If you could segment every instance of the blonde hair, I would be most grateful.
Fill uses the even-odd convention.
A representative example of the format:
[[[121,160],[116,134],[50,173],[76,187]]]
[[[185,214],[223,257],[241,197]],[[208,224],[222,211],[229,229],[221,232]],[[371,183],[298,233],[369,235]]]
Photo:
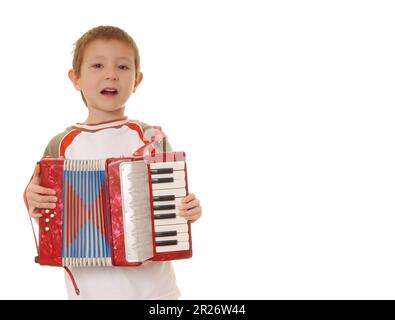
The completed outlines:
[[[134,60],[136,75],[136,79],[140,69],[140,58],[138,49],[136,44],[132,37],[128,33],[121,29],[117,27],[111,26],[99,26],[94,28],[93,28],[88,31],[74,43],[73,57],[72,66],[78,77],[80,77],[81,73],[81,67],[85,50],[89,43],[90,43],[94,40],[99,39],[111,40],[115,39],[121,41],[126,44],[130,46],[134,53]],[[81,96],[86,106],[87,103],[81,90]]]

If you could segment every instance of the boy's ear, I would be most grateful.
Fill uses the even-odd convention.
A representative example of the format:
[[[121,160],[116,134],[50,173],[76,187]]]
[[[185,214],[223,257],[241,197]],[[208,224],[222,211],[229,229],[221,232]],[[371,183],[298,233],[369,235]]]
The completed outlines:
[[[143,75],[140,71],[136,78],[135,83],[135,85],[133,91],[134,93],[137,87],[138,87],[141,82],[143,78]]]
[[[80,91],[81,90],[78,84],[78,79],[79,79],[74,69],[70,69],[68,73],[68,76],[76,90]]]

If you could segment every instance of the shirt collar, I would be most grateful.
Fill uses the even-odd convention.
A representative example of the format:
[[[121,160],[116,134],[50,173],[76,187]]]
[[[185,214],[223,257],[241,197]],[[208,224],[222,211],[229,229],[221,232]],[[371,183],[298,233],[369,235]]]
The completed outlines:
[[[110,121],[98,123],[91,124],[87,124],[77,123],[74,125],[72,126],[74,127],[91,131],[108,128],[115,127],[122,125],[128,122],[130,120],[126,117],[124,117],[122,118]]]

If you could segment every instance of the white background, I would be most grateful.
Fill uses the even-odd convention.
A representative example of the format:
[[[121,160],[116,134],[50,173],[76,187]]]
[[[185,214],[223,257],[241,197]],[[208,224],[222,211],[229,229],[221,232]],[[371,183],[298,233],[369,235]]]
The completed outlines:
[[[87,113],[79,94],[67,79],[67,71],[71,66],[73,43],[87,30],[99,25],[114,25],[122,28],[134,38],[140,50],[143,82],[127,104],[127,116],[163,127],[175,150],[187,151],[189,186],[202,202],[203,216],[192,228],[194,255],[192,259],[174,262],[182,299],[395,299],[395,155],[394,148],[395,126],[395,4],[391,1],[137,1],[35,1],[0,2],[1,60],[1,156],[0,295],[1,299],[66,299],[62,268],[40,267],[33,262],[35,248],[29,220],[22,199],[24,188],[49,139],[73,123],[85,121]]]

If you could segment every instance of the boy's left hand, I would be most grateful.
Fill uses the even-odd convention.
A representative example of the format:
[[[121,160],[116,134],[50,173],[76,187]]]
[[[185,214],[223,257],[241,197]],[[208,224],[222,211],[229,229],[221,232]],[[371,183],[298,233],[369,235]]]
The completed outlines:
[[[181,204],[179,208],[180,215],[184,217],[185,219],[189,220],[193,223],[194,222],[201,217],[202,213],[202,209],[200,205],[200,202],[193,193],[189,193],[181,202]]]

